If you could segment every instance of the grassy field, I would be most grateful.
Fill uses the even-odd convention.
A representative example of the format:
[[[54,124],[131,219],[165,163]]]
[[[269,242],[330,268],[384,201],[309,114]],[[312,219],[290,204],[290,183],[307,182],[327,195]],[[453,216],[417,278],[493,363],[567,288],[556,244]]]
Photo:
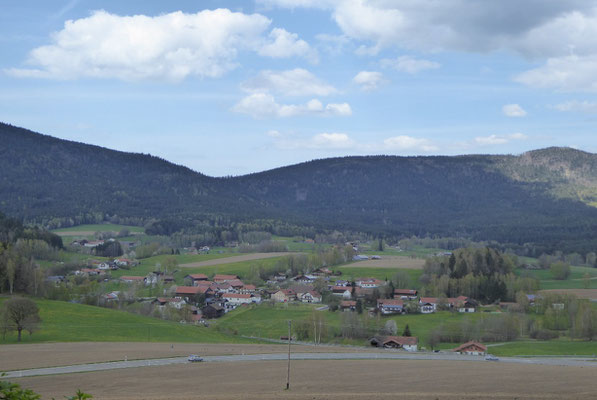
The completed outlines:
[[[85,341],[108,342],[112,341],[129,342],[203,342],[208,343],[231,342],[250,342],[244,339],[226,336],[210,328],[193,326],[151,318],[116,310],[57,301],[43,300],[36,300],[42,321],[39,331],[35,332],[31,335],[23,333],[22,343],[63,342],[78,342]],[[5,340],[0,339],[1,344],[16,343],[16,334],[8,334]]]
[[[523,275],[535,278],[540,281],[540,289],[580,289],[585,288],[585,281],[583,278],[587,273],[591,279],[589,281],[589,288],[597,288],[597,268],[573,266],[571,268],[571,273],[568,279],[564,280],[555,280],[549,270],[535,270],[517,269],[515,272],[519,275]]]
[[[497,345],[491,345],[487,348],[489,353],[500,356],[553,355],[574,355],[593,356],[597,354],[597,343],[592,341],[575,341],[562,339],[562,340],[539,341],[533,340],[511,342]]]
[[[341,319],[343,312],[314,311],[319,305],[278,303],[273,306],[269,304],[249,307],[243,307],[231,312],[216,322],[218,329],[235,334],[277,339],[282,336],[286,336],[288,327],[287,320],[298,322],[306,319],[314,312],[320,313],[325,319],[325,323],[328,329],[340,330],[342,324]],[[418,314],[387,317],[379,317],[375,322],[381,327],[390,319],[395,320],[400,335],[408,323],[412,336],[418,336],[420,345],[424,347],[431,330],[443,322],[448,323],[468,318],[475,320],[483,317],[482,313],[466,314],[443,312],[439,312],[432,314]],[[366,344],[366,340],[346,341],[339,339],[336,341],[353,344]],[[377,332],[372,331],[371,337]]]
[[[131,232],[145,233],[143,227],[123,225],[109,224],[88,224],[86,225],[82,225],[52,230],[53,233],[74,232],[118,232],[123,229],[127,229]]]

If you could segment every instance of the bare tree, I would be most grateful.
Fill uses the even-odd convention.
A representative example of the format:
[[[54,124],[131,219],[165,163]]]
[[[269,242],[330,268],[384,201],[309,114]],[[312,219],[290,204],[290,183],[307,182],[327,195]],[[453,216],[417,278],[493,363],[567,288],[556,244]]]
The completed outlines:
[[[18,340],[20,343],[22,331],[26,329],[31,335],[41,321],[39,314],[39,310],[36,304],[30,299],[18,297],[14,297],[4,302],[1,312],[1,321],[4,333],[12,330],[16,330],[18,335]]]

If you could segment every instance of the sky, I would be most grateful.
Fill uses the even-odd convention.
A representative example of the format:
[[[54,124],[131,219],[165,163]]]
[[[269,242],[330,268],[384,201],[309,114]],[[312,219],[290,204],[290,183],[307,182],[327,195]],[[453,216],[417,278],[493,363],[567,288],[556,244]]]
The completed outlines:
[[[57,137],[129,152],[151,154],[211,176],[242,175],[320,158],[353,155],[402,155],[513,154],[550,146],[568,146],[597,153],[597,0],[343,0],[165,0],[2,0],[0,7],[0,121]]]

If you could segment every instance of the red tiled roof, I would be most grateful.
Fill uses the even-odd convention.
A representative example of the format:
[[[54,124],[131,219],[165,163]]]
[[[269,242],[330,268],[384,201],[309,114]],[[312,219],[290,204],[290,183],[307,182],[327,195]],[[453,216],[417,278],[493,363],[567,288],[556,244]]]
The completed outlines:
[[[474,341],[470,341],[468,342],[463,344],[452,350],[452,351],[457,352],[470,351],[470,350],[474,351],[479,350],[486,352],[487,351],[487,347],[480,343]]]
[[[219,281],[234,280],[238,279],[238,276],[236,275],[232,275],[216,274],[213,278],[214,281]]]
[[[344,300],[346,301],[341,301],[340,306],[341,307],[356,307],[356,301],[350,300]]]
[[[404,303],[402,300],[396,299],[378,299],[377,302],[378,306],[389,305],[401,306],[405,304]]]
[[[400,344],[401,346],[408,345],[415,345],[419,342],[418,341],[417,337],[394,336],[393,336],[390,336],[386,337],[382,344],[385,345],[388,343],[393,342]]]
[[[222,295],[223,298],[242,298],[246,299],[247,298],[251,298],[251,295],[249,294],[241,294],[231,293],[227,293]]]
[[[207,275],[200,273],[198,274],[190,274],[188,275],[191,279],[196,280],[206,280],[208,279]]]
[[[194,286],[177,286],[176,289],[176,294],[189,295],[195,295],[201,293],[205,293],[201,291],[203,290],[207,290],[202,287]]]
[[[145,277],[141,276],[121,276],[120,279],[121,280],[139,281],[141,281],[145,279]]]
[[[256,286],[255,285],[247,284],[245,285],[244,285],[242,289],[249,290],[256,290]]]
[[[394,292],[394,294],[399,295],[417,296],[417,290],[403,289],[395,289]]]
[[[421,297],[420,299],[420,303],[423,304],[428,303],[433,304],[437,304],[438,302],[438,298],[430,297]]]

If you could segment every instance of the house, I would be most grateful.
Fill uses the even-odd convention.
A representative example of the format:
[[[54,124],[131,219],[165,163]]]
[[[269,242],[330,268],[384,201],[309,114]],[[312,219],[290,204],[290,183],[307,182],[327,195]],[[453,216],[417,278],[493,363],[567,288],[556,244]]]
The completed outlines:
[[[299,275],[295,277],[294,276],[293,280],[298,283],[306,284],[310,284],[314,282],[317,278],[317,277],[309,275]]]
[[[232,280],[225,282],[228,284],[236,291],[240,290],[244,285],[244,284],[241,280],[237,279],[233,280]]]
[[[318,292],[314,291],[309,291],[305,293],[304,294],[303,292],[299,298],[300,301],[304,303],[320,303],[322,299],[322,297]]]
[[[356,287],[357,286],[361,288],[371,288],[371,289],[375,288],[379,288],[383,283],[382,281],[375,278],[359,278],[355,280]]]
[[[341,301],[339,306],[340,310],[345,311],[355,311],[356,309],[356,303],[358,302],[351,300],[343,300],[345,301]]]
[[[75,272],[75,275],[89,276],[104,275],[105,271],[95,268],[83,268]]]
[[[418,337],[392,336],[386,336],[384,337],[375,337],[370,340],[371,345],[379,347],[389,348],[400,349],[413,352],[418,351]]]
[[[256,291],[256,285],[246,284],[239,289],[239,293],[244,294],[254,294]]]
[[[244,304],[248,304],[252,303],[251,295],[249,294],[226,293],[222,295],[222,299],[224,300],[224,304],[227,310],[233,309],[240,305]]]
[[[240,278],[236,275],[231,275],[217,274],[213,276],[213,281],[217,283],[224,283],[230,281],[237,280]]]
[[[146,277],[138,276],[122,276],[121,275],[120,280],[127,283],[144,283],[147,281]]]
[[[52,275],[54,276],[49,276],[46,278],[46,282],[53,283],[57,285],[58,284],[65,281],[66,279],[66,277],[62,275]]]
[[[487,351],[487,347],[482,344],[474,341],[470,341],[463,344],[452,350],[452,351],[460,354],[471,355],[485,355]]]
[[[194,286],[195,284],[196,286],[197,282],[204,281],[208,281],[208,279],[207,275],[203,274],[199,273],[201,274],[190,274],[184,277],[184,279],[190,279],[192,282]]]
[[[332,294],[334,295],[341,296],[346,299],[350,299],[352,296],[352,289],[349,285],[348,287],[344,286],[333,286],[332,289]]]
[[[138,264],[134,261],[126,258],[117,258],[119,259],[115,259],[114,262],[117,266],[122,267],[132,266]]]
[[[225,308],[218,304],[214,303],[203,307],[202,312],[203,318],[218,318],[225,314]]]
[[[186,304],[185,300],[184,300],[180,298],[163,298],[159,297],[161,298],[157,298],[152,302],[155,304],[161,307],[168,306],[170,306],[176,309],[182,309],[182,307]]]
[[[119,291],[112,291],[112,292],[102,295],[106,302],[116,301],[119,299],[118,294],[119,296]]]
[[[110,268],[110,264],[107,262],[101,262],[97,267],[97,269],[104,270],[109,270]]]
[[[417,290],[407,289],[395,289],[394,292],[394,298],[396,299],[409,300],[414,300],[416,299],[418,295],[418,291]]]
[[[281,289],[274,293],[271,297],[274,301],[279,302],[288,302],[292,301],[296,299],[296,293],[293,291],[289,289]]]
[[[403,300],[395,299],[377,299],[377,307],[382,315],[399,314],[404,312],[404,304]]]
[[[175,281],[174,277],[171,275],[163,275],[162,278],[162,282],[166,284],[174,283]]]
[[[344,280],[336,280],[335,285],[336,286],[348,287],[351,286],[351,282]]]
[[[187,286],[177,286],[175,290],[175,297],[179,298],[184,299],[188,302],[193,299],[198,295],[206,292],[209,287]]]
[[[327,276],[332,275],[332,271],[325,267],[321,268],[319,268],[313,271],[312,271],[311,275],[318,277],[323,276]]]
[[[421,297],[419,301],[419,305],[421,313],[425,314],[428,313],[432,313],[436,311],[437,309],[438,300],[437,298],[427,297]]]

